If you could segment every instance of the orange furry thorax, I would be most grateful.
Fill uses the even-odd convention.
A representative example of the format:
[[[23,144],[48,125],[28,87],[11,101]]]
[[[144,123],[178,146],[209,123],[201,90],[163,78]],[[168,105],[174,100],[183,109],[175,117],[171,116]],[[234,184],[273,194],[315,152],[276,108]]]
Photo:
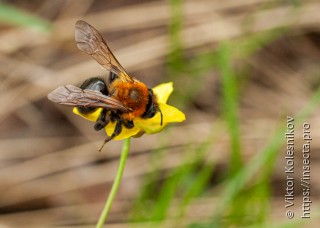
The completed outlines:
[[[130,120],[132,120],[136,117],[139,117],[143,115],[146,110],[149,98],[149,94],[148,89],[145,84],[136,81],[134,82],[114,82],[113,86],[116,92],[116,98],[126,106],[132,110],[131,112],[125,113],[123,114],[123,118]]]

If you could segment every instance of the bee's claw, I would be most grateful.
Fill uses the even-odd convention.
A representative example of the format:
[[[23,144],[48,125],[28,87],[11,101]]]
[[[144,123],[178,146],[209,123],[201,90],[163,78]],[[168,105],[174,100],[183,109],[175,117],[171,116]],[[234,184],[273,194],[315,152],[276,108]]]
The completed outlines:
[[[98,151],[101,152],[106,143],[107,143],[115,137],[109,137],[107,138],[106,138]]]

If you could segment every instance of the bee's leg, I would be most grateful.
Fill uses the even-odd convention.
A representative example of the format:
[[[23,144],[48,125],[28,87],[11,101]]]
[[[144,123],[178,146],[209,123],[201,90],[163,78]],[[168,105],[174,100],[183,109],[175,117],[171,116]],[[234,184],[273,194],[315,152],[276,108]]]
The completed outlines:
[[[107,115],[107,110],[105,109],[103,109],[100,114],[98,118],[95,123],[94,128],[97,132],[98,131],[102,129],[109,123],[110,119],[109,115]]]
[[[122,129],[122,123],[121,119],[117,119],[116,122],[117,120],[116,125],[114,131],[111,136],[105,139],[102,145],[99,150],[100,153],[106,143],[113,139],[113,138],[117,136],[121,133]]]
[[[123,124],[127,129],[131,129],[135,126],[134,125],[133,121],[127,120],[129,121],[124,121]]]

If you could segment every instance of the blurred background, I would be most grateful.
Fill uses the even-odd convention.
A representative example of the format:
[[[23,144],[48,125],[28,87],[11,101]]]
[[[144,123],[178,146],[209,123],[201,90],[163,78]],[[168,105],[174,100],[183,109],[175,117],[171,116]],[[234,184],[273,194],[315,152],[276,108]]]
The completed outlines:
[[[107,223],[112,227],[318,227],[320,216],[320,167],[319,112],[320,90],[320,2],[315,0],[255,0],[227,1],[209,0],[193,1],[171,0],[166,1],[126,0],[117,1],[65,0],[0,1],[0,227],[94,227],[110,190],[118,164],[122,141],[110,141],[99,154],[98,150],[105,137],[105,132],[95,132],[93,124],[73,114],[71,108],[53,104],[45,96],[59,86],[68,84],[79,85],[87,78],[99,75],[107,78],[108,73],[89,56],[77,49],[74,39],[74,23],[81,18],[99,30],[120,62],[129,73],[145,83],[151,88],[161,83],[173,81],[175,90],[168,103],[184,111],[187,118],[185,122],[172,125],[159,134],[133,139],[121,186],[113,205]],[[311,125],[311,200],[310,219],[302,219],[302,189],[300,181],[302,174],[302,125],[305,121]],[[286,180],[285,165],[287,116],[294,118],[295,146],[294,174],[289,175],[295,179],[294,206],[285,209]],[[288,219],[285,212],[289,209],[295,213],[294,219]]]

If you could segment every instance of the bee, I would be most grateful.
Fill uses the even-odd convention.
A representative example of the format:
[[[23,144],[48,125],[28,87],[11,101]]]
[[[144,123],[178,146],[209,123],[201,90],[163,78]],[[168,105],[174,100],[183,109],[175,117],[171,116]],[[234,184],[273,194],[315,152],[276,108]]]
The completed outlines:
[[[80,88],[72,85],[63,86],[59,87],[48,95],[49,100],[57,103],[76,107],[80,113],[87,114],[95,112],[99,108],[103,108],[94,125],[94,129],[98,131],[104,128],[109,122],[115,123],[115,128],[113,133],[105,139],[99,151],[101,151],[104,145],[121,133],[123,127],[130,129],[134,127],[134,119],[138,117],[143,118],[152,118],[158,112],[160,112],[161,118],[160,125],[162,125],[163,117],[157,101],[157,98],[153,91],[143,83],[128,74],[115,57],[105,41],[97,30],[85,21],[80,20],[75,23],[75,40],[78,48],[94,58],[99,64],[110,72],[108,80],[97,77],[93,77],[83,82]]]

